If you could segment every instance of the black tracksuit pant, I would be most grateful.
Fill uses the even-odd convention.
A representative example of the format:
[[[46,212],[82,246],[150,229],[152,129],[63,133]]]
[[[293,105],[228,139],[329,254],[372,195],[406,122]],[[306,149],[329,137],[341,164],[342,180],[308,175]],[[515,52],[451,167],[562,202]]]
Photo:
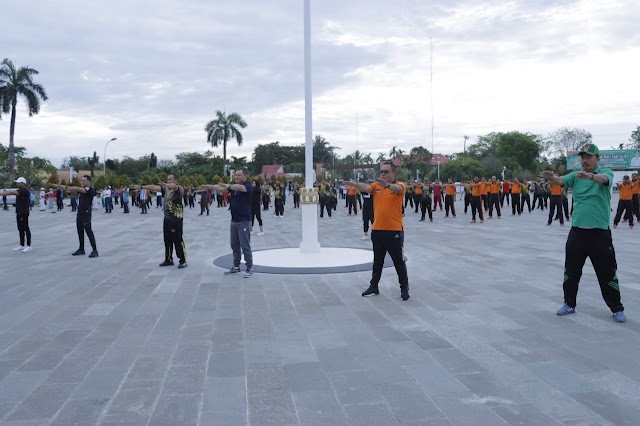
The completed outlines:
[[[483,209],[482,200],[481,196],[473,196],[472,195],[471,200],[472,220],[476,220],[476,213],[477,211],[480,221],[484,220]]]
[[[510,193],[508,192],[504,193],[504,192],[500,194],[500,203],[501,207],[503,207],[505,199],[506,199],[507,203],[508,206],[509,204]]]
[[[489,217],[492,217],[494,207],[495,207],[497,214],[498,217],[501,217],[500,200],[500,194],[498,193],[490,193],[489,196]]]
[[[329,217],[333,216],[332,215],[331,208],[331,202],[329,198],[327,197],[321,197],[319,201],[320,209],[320,218],[324,217],[324,212],[325,208]]]
[[[516,214],[520,215],[522,211],[521,208],[521,194],[519,193],[512,193],[511,195],[511,199],[512,215]]]
[[[423,197],[420,201],[421,215],[421,220],[423,221],[425,220],[425,216],[428,210],[428,213],[430,221],[433,221],[432,206],[432,201],[431,197],[425,196],[427,197]]]
[[[31,246],[31,234],[28,221],[29,213],[25,213],[17,214],[16,216],[20,242],[20,246],[25,246],[25,236],[26,238],[26,246]]]
[[[579,283],[586,258],[589,257],[594,268],[600,287],[603,298],[610,309],[613,313],[624,310],[621,299],[617,274],[617,264],[610,229],[583,229],[572,226],[566,244],[565,271],[565,279],[563,285],[565,303],[575,309]]]
[[[165,261],[169,262],[173,262],[173,250],[175,246],[176,255],[179,259],[180,263],[186,263],[186,249],[183,240],[183,221],[180,219],[167,219],[165,218],[163,222],[163,232],[165,248]]]
[[[370,288],[378,289],[378,284],[381,278],[382,271],[386,255],[388,252],[393,261],[398,277],[400,288],[408,290],[408,277],[406,264],[403,255],[404,231],[390,231],[372,230],[371,234],[371,238],[373,246],[374,256],[372,277],[370,283]]]
[[[72,196],[71,201],[72,212],[76,212],[77,210],[77,200],[74,196],[73,198]]]
[[[373,206],[367,206],[365,202],[365,206],[363,206],[362,210],[363,226],[365,235],[369,230],[369,224],[373,224],[374,218]]]
[[[545,209],[544,208],[543,199],[541,195],[537,193],[534,192],[533,203],[533,209],[537,209],[536,204],[538,201],[538,205],[541,210]]]
[[[447,217],[449,216],[449,212],[451,209],[451,214],[452,214],[454,218],[456,215],[454,203],[453,195],[445,195],[445,216]]]
[[[468,208],[469,207],[471,203],[472,197],[469,193],[465,192],[464,199],[464,213],[467,214]]]
[[[554,209],[557,208],[560,215],[560,223],[563,224],[564,222],[564,218],[561,211],[562,209],[562,196],[560,195],[551,195],[550,200],[549,213],[548,220],[548,224],[551,224],[553,220]]]
[[[564,211],[564,216],[566,221],[569,221],[570,219],[569,209],[568,198],[564,196],[562,196],[561,206],[562,207],[558,209],[558,211],[555,218],[559,220],[563,213]]]
[[[411,204],[410,205],[412,209],[414,206],[414,197],[413,193],[405,193],[404,207],[406,208],[407,204]]]
[[[525,192],[521,194],[521,211],[524,212],[524,206],[526,202],[528,208],[528,212],[530,212],[531,214],[532,208],[530,201],[530,194]]]
[[[348,210],[349,214],[352,214],[352,208],[353,210],[353,214],[357,215],[357,203],[356,196],[354,195],[347,195]]]
[[[252,228],[254,224],[256,219],[258,220],[258,223],[261,228],[263,225],[261,214],[260,204],[252,204],[251,208],[252,214]]]
[[[640,199],[639,194],[633,194],[632,197],[633,213],[636,217],[636,218],[640,223]]]
[[[624,212],[624,219],[629,220],[629,225],[633,226],[633,204],[632,200],[619,200],[616,214],[613,221],[614,225],[618,224]]]
[[[92,231],[91,220],[91,211],[78,212],[76,221],[78,237],[79,239],[79,249],[84,251],[84,233],[86,232],[93,250],[97,250],[96,242],[94,235]]]

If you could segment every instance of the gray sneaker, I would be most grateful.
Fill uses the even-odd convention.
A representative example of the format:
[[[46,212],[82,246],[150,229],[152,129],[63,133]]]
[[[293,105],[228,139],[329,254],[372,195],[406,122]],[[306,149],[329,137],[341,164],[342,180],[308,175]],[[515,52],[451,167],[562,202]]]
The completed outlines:
[[[232,268],[225,272],[224,271],[224,275],[228,275],[237,274],[241,272],[239,267],[232,267]]]
[[[250,278],[252,277],[254,273],[253,273],[252,269],[247,269],[244,274],[244,278]]]

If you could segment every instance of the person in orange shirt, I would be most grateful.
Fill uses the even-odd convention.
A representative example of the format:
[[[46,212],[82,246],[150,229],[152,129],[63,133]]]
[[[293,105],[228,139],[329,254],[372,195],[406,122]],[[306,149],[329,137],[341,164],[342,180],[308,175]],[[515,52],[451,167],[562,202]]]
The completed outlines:
[[[351,181],[344,182],[348,185],[352,185],[360,191],[369,193],[373,195],[374,215],[374,220],[371,230],[371,237],[374,255],[372,277],[368,289],[363,292],[361,296],[367,296],[372,294],[379,295],[379,290],[378,286],[381,276],[385,258],[387,253],[391,256],[397,273],[401,292],[401,298],[406,301],[410,298],[407,269],[403,254],[404,231],[402,211],[406,187],[405,183],[396,180],[396,170],[391,161],[384,161],[380,167],[380,175],[376,182],[368,184]]]
[[[637,220],[640,222],[640,181],[637,173],[633,173],[631,178],[632,184],[632,193],[633,191],[632,198],[633,212],[635,215]]]
[[[509,182],[511,191],[511,195],[512,215],[515,215],[517,210],[518,215],[521,215],[522,210],[521,203],[521,198],[522,186],[518,178],[515,178],[513,182]]]
[[[492,219],[494,205],[497,213],[497,216],[500,220],[501,216],[500,193],[501,182],[497,181],[496,176],[492,176],[489,185],[488,183],[489,191],[489,219]]]
[[[476,210],[482,224],[484,221],[483,209],[481,197],[480,181],[478,177],[475,177],[473,183],[464,184],[464,186],[471,189],[471,201],[472,219],[471,223],[476,223]]]
[[[560,185],[551,184],[550,188],[550,192],[549,213],[547,226],[552,225],[554,211],[556,208],[558,209],[560,224],[562,227],[564,224],[564,217],[562,214],[562,186]]]
[[[347,202],[349,211],[348,212],[348,216],[352,216],[352,209],[353,207],[354,215],[358,215],[357,208],[357,202],[356,198],[357,194],[357,189],[353,186],[347,185]]]
[[[625,220],[628,220],[630,229],[634,227],[633,220],[633,205],[632,201],[633,195],[633,187],[628,175],[623,176],[623,182],[618,182],[617,184],[619,191],[619,200],[616,214],[613,223],[614,228],[616,228],[624,211],[624,216]]]
[[[415,181],[417,182],[413,185],[414,189],[414,195],[415,213],[419,213],[418,212],[422,198],[423,191],[422,184],[420,181]]]
[[[449,210],[454,218],[456,217],[455,207],[454,203],[455,199],[456,186],[453,179],[449,178],[446,185],[445,183],[443,186],[445,189],[445,217],[449,217]]]
[[[486,212],[489,210],[488,194],[489,188],[489,184],[487,183],[485,177],[481,178],[480,187],[482,206]]]

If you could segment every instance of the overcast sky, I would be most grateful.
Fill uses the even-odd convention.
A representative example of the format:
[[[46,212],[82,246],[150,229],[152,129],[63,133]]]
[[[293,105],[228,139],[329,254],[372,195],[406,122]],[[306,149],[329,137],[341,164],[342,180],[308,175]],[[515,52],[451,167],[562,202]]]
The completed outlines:
[[[519,131],[545,134],[564,126],[584,128],[594,134],[594,142],[605,149],[626,141],[640,122],[640,3],[636,0],[519,0],[509,1],[473,0],[312,0],[313,129],[339,148],[341,157],[355,150],[387,153],[394,145],[406,150],[419,145],[445,154],[462,151],[464,134],[472,138],[494,131]],[[117,137],[108,147],[107,158],[136,157],[153,152],[160,158],[172,158],[178,152],[207,150],[204,127],[218,109],[241,114],[247,122],[242,148],[231,142],[227,155],[250,156],[255,145],[278,141],[285,145],[304,142],[303,0],[112,0],[105,2],[32,0],[27,2],[4,2],[0,19],[0,56],[41,71],[36,80],[46,88],[49,98],[39,115],[29,118],[22,104],[19,111],[15,140],[18,146],[27,146],[30,155],[48,156],[56,165],[69,155],[88,156],[95,150],[102,159],[105,141]],[[5,114],[0,122],[0,143],[8,144],[9,116]]]

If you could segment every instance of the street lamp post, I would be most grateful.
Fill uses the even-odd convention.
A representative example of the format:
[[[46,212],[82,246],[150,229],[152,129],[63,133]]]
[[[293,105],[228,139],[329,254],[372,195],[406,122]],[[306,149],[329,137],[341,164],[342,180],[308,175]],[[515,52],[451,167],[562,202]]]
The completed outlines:
[[[114,141],[118,139],[116,138],[111,138],[106,144],[104,149],[103,164],[103,174],[105,177],[106,179],[106,151],[108,144],[112,141]]]
[[[466,143],[469,138],[469,137],[465,135],[464,138],[463,155],[462,168],[463,174],[462,179],[466,178],[465,177],[464,175],[465,171],[465,166],[466,148]]]

